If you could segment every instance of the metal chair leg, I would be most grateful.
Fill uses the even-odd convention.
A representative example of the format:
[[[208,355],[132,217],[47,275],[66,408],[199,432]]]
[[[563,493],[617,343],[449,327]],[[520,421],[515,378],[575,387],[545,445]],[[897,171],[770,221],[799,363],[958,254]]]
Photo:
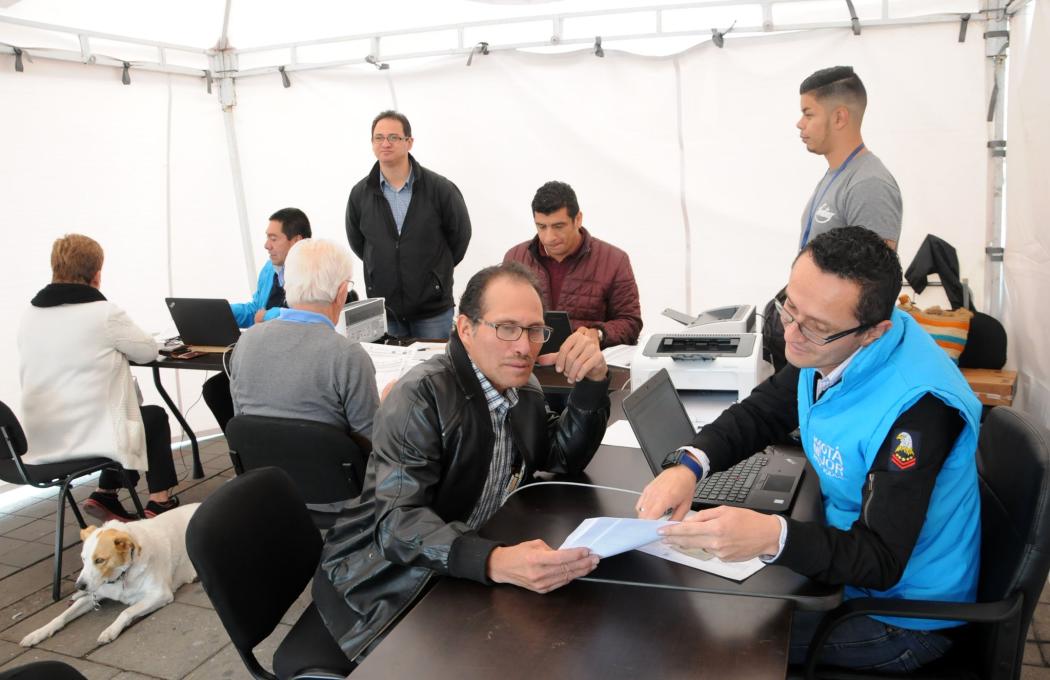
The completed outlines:
[[[146,519],[144,509],[138,496],[134,485],[131,481],[130,474],[124,469],[125,486],[128,490],[136,510],[137,515],[139,519]]]
[[[55,543],[55,552],[53,561],[54,567],[52,590],[52,601],[58,601],[61,597],[60,590],[64,528],[65,501],[68,494],[71,501],[72,498],[68,488],[71,480],[67,478],[60,487],[57,500]]]
[[[88,527],[76,503],[75,499],[72,495],[70,490],[67,488],[65,496],[81,529]]]

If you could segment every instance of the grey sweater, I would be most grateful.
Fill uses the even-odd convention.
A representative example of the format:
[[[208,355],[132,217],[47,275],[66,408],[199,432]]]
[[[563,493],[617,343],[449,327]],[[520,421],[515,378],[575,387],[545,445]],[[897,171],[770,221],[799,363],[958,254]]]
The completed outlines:
[[[373,418],[379,402],[373,363],[365,351],[326,324],[297,322],[275,319],[252,327],[243,333],[233,353],[231,388],[235,414],[240,414],[304,419],[332,424],[371,439]]]

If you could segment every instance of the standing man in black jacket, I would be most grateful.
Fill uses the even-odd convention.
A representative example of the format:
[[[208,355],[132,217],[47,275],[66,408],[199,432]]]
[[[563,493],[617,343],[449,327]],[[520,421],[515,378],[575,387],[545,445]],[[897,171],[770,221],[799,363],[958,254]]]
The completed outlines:
[[[451,329],[453,314],[453,268],[464,258],[471,236],[470,220],[462,194],[450,180],[421,166],[409,153],[414,142],[408,117],[389,109],[380,113],[372,122],[372,146],[377,162],[368,175],[354,186],[349,197],[346,213],[346,232],[352,250],[363,262],[367,296],[386,298],[388,333],[398,337],[447,338]]]

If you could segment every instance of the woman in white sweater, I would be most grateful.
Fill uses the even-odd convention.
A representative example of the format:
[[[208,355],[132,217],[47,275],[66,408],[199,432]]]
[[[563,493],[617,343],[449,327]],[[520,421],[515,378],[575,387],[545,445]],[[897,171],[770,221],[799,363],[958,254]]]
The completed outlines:
[[[153,516],[178,505],[178,499],[169,492],[178,483],[172,458],[167,414],[158,406],[140,407],[128,361],[147,362],[157,357],[153,338],[136,326],[123,310],[107,300],[100,291],[103,248],[89,237],[72,233],[55,241],[51,255],[53,281],[35,296],[23,317],[18,336],[21,370],[23,422],[29,445],[26,462],[41,463],[101,456],[116,459],[137,481],[139,470],[145,470],[149,493],[146,515]],[[84,503],[84,511],[100,520],[134,520],[115,495],[123,483],[121,472],[106,470],[100,474],[98,489]]]

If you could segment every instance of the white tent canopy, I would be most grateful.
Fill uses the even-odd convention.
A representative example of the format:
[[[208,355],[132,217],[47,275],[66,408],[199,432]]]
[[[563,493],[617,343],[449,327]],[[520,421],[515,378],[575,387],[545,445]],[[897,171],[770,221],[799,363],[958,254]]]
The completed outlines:
[[[0,340],[10,359],[0,371],[0,398],[18,408],[15,327],[27,300],[49,279],[48,254],[52,239],[72,230],[96,237],[107,251],[102,290],[145,328],[159,331],[172,326],[161,299],[168,294],[245,300],[263,258],[262,235],[269,213],[291,204],[308,212],[317,236],[342,241],[346,195],[374,163],[367,140],[370,120],[380,110],[396,107],[411,117],[418,161],[455,181],[466,198],[474,227],[473,241],[457,273],[457,295],[471,272],[493,262],[533,231],[528,204],[537,186],[556,178],[575,186],[588,229],[632,254],[647,330],[671,326],[659,313],[667,306],[692,311],[741,301],[761,305],[784,282],[797,245],[800,211],[825,167],[822,158],[807,155],[797,139],[798,84],[809,72],[833,64],[853,64],[869,89],[864,139],[896,175],[906,205],[900,254],[906,266],[928,232],[953,243],[980,310],[996,308],[999,265],[989,266],[985,246],[1000,244],[996,213],[1006,213],[1004,321],[1011,335],[1011,364],[1022,373],[1019,405],[1050,420],[1050,362],[1036,340],[1042,320],[1033,300],[1048,282],[1046,230],[1036,228],[1050,200],[1047,121],[1050,19],[1046,3],[1014,1],[1001,25],[978,2],[854,0],[855,22],[845,1],[781,0],[668,3],[572,1],[528,4],[457,2],[332,3],[115,1],[98,4],[53,0],[0,1],[0,124],[5,162],[0,170],[0,196],[17,257],[9,258],[2,301],[10,329]],[[993,186],[997,168],[987,142],[1004,136],[986,121],[995,80],[985,31],[1010,28],[1009,69],[999,87],[1010,107],[1005,130],[1010,140],[1005,210]],[[181,375],[180,398],[185,412],[198,397],[201,375]],[[189,415],[193,427],[215,427],[200,406]],[[921,302],[943,302],[936,290],[922,295]]]

